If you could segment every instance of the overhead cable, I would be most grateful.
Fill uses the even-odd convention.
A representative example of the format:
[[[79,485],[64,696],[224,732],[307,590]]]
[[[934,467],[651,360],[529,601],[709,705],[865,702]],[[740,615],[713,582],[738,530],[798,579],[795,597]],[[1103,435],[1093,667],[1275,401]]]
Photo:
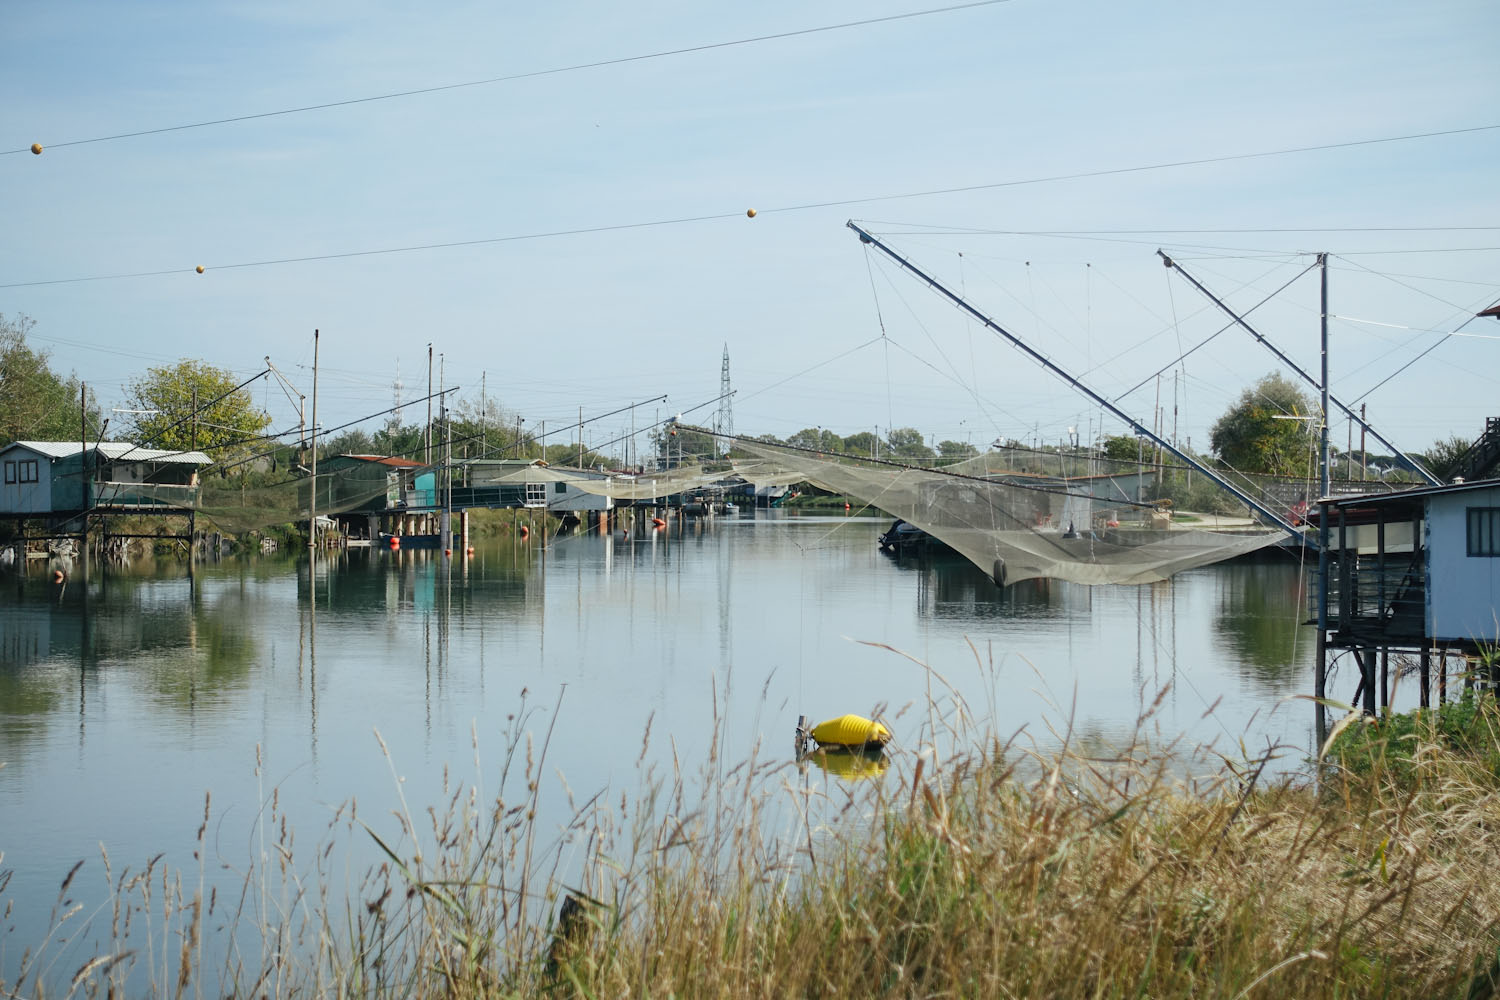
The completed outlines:
[[[974,2],[751,37],[531,71],[451,84],[437,85],[389,93],[203,121],[62,142],[40,143],[25,147],[0,151],[0,156],[120,140],[242,122],[477,87],[723,49],[877,24],[911,19],[1007,3],[1012,0],[974,0]]]
[[[1356,140],[1327,144],[1079,172],[967,186],[801,204],[761,210],[756,214],[784,213],[967,192],[1202,165],[1463,134],[1500,129],[1500,124],[1442,131]],[[650,228],[742,217],[745,213],[738,209],[728,212],[466,240],[280,258],[236,263],[206,265],[206,270],[226,270],[472,246]],[[179,274],[201,273],[194,266],[168,269],[0,284],[0,289]],[[1454,252],[1461,250],[1488,250],[1500,248],[1455,248]]]

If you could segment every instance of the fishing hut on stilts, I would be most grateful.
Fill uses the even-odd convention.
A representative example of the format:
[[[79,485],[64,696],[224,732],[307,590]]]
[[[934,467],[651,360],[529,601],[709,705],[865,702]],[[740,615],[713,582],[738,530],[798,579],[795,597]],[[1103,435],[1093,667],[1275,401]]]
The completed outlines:
[[[1326,584],[1320,588],[1318,614],[1327,627],[1319,632],[1315,682],[1318,696],[1338,699],[1328,688],[1344,662],[1355,667],[1355,689],[1350,703],[1370,715],[1388,706],[1402,677],[1415,673],[1422,707],[1448,700],[1452,683],[1494,691],[1500,671],[1500,478],[1413,489],[1397,493],[1323,499],[1318,514],[1328,533]],[[1326,722],[1320,705],[1318,739],[1323,740]]]

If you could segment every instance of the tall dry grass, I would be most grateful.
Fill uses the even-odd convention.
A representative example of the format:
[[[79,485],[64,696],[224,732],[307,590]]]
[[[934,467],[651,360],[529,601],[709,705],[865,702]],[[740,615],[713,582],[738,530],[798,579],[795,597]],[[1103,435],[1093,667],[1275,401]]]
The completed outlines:
[[[204,872],[144,868],[107,874],[108,901],[89,911],[69,902],[80,888],[65,881],[47,938],[31,947],[0,995],[604,997],[1484,997],[1494,994],[1500,909],[1500,780],[1467,749],[1456,752],[1436,725],[1419,722],[1399,733],[1402,768],[1387,766],[1384,752],[1363,754],[1357,771],[1329,758],[1316,775],[1266,777],[1273,751],[1188,778],[1198,764],[1140,738],[1106,754],[1063,733],[1060,747],[1045,753],[992,738],[972,741],[966,754],[913,747],[881,780],[846,786],[759,753],[732,767],[714,750],[696,773],[676,763],[658,775],[640,759],[646,779],[637,795],[572,802],[567,820],[546,830],[536,816],[550,730],[532,738],[523,712],[506,735],[496,793],[474,784],[446,788],[441,804],[415,812],[404,803],[373,820],[345,808],[335,827],[374,846],[382,861],[355,881],[344,879],[334,835],[303,852],[271,793],[259,857],[232,898],[206,887]],[[943,713],[929,705],[928,744]],[[76,956],[78,940],[96,942],[85,958]]]

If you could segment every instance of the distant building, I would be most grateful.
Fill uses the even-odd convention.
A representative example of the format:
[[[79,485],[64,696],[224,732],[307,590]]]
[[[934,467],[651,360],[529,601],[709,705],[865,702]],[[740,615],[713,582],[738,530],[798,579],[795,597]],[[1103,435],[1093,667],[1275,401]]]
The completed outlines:
[[[78,515],[86,511],[153,511],[192,507],[198,496],[198,469],[213,463],[205,453],[148,449],[126,442],[103,442],[85,448],[81,442],[16,441],[0,449],[0,516],[49,518]]]

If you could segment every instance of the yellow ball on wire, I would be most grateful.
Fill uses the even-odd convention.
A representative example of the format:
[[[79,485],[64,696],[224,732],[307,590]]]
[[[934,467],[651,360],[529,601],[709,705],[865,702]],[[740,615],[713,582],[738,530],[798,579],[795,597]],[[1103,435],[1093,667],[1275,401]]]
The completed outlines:
[[[746,214],[748,218],[754,218],[757,214],[756,209],[752,208],[747,210]]]
[[[39,143],[33,143],[30,148],[34,155],[40,155],[43,151],[43,146]]]
[[[199,274],[204,273],[205,269],[203,265],[198,265],[195,270]]]

